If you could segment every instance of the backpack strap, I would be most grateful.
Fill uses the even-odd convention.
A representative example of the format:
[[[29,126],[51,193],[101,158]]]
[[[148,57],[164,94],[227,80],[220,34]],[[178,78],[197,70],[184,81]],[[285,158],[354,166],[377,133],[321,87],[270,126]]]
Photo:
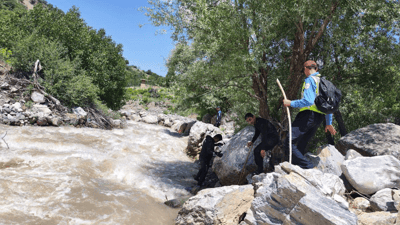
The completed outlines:
[[[311,76],[311,77],[315,82],[317,87],[316,90],[316,94],[318,95],[319,94],[319,90],[320,76]]]

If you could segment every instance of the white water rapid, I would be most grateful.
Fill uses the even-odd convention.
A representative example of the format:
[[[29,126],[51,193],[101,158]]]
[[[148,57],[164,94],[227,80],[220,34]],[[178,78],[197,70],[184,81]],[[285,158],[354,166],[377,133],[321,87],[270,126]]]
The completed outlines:
[[[35,127],[31,126],[17,127],[0,125],[0,137],[7,131],[4,141],[0,139],[0,224],[111,224],[164,225],[173,224],[178,211],[163,204],[164,201],[189,194],[183,189],[187,186],[195,184],[192,175],[196,173],[198,168],[183,151],[187,144],[187,137],[182,137],[165,127],[129,121],[126,129],[116,129],[112,131],[88,128],[60,127]]]

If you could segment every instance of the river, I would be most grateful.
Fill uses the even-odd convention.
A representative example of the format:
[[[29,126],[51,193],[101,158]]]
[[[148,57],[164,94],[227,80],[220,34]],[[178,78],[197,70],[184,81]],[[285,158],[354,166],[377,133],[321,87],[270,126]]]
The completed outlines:
[[[114,224],[163,225],[174,224],[178,211],[163,204],[166,199],[171,199],[189,194],[183,188],[196,183],[191,176],[196,173],[198,168],[183,151],[187,145],[187,139],[165,127],[129,121],[125,129],[104,130],[88,128],[60,127],[41,127],[29,126],[17,127],[0,125],[0,138],[6,133],[5,142],[0,139],[0,224]]]

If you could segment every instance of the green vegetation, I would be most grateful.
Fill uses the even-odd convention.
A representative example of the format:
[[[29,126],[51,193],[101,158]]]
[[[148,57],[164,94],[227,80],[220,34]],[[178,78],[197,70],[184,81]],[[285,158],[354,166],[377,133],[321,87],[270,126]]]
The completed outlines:
[[[7,49],[8,48],[0,48],[0,61],[4,61],[2,62],[9,64],[11,63],[10,58],[12,54],[12,51]]]
[[[339,87],[343,94],[341,112],[348,132],[372,123],[392,121],[400,117],[400,78],[399,43],[398,39],[400,24],[398,23],[400,4],[396,1],[364,0],[344,1],[330,0],[326,1],[308,0],[295,1],[265,0],[248,1],[244,0],[225,1],[195,0],[182,0],[172,1],[154,0],[151,7],[145,9],[154,26],[169,26],[173,29],[172,38],[177,43],[168,61],[167,85],[174,84],[180,87],[175,93],[181,100],[176,107],[189,109],[210,110],[216,105],[220,105],[224,111],[230,110],[238,114],[240,125],[245,125],[242,118],[245,112],[257,112],[262,117],[277,120],[286,125],[281,93],[276,83],[276,78],[281,81],[289,99],[298,99],[304,76],[301,71],[305,60],[314,59],[320,66],[320,72]],[[318,132],[315,142],[326,143],[323,131]],[[297,114],[295,109],[292,116]]]
[[[0,24],[0,48],[12,50],[12,54],[9,59],[16,73],[25,74],[28,78],[32,73],[32,67],[38,58],[41,62],[43,69],[39,74],[40,78],[39,82],[45,87],[47,92],[62,101],[67,106],[84,106],[98,99],[105,103],[109,108],[116,109],[124,104],[125,96],[126,78],[127,74],[125,60],[122,56],[122,45],[116,43],[107,35],[103,29],[95,30],[86,24],[80,16],[78,9],[73,7],[66,13],[43,1],[28,11],[24,8],[16,7],[15,1],[1,1],[0,6]]]
[[[151,70],[146,71],[141,70],[135,66],[128,66],[127,69],[127,86],[130,87],[136,86],[140,86],[142,78],[146,80],[146,85],[153,86],[157,86],[164,87],[165,85],[165,78],[156,74],[156,73],[151,72]]]

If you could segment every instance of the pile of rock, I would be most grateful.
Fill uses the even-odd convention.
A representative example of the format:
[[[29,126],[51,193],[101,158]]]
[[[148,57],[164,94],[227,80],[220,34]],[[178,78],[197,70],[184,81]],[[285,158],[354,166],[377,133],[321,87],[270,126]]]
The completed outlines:
[[[341,148],[346,145],[357,149],[344,149],[338,150],[335,146],[327,145],[317,150],[317,155],[307,154],[315,165],[314,169],[304,170],[297,166],[291,165],[286,162],[276,166],[274,172],[251,177],[247,176],[249,184],[244,186],[232,185],[237,183],[242,171],[247,175],[255,166],[250,152],[250,158],[244,167],[246,156],[249,151],[245,144],[254,132],[251,127],[247,127],[234,136],[222,149],[223,157],[214,159],[213,171],[217,174],[221,184],[230,186],[205,189],[199,192],[185,203],[176,220],[178,224],[229,224],[253,225],[264,224],[362,224],[400,224],[399,204],[400,200],[400,161],[397,157],[400,150],[399,135],[400,127],[393,124],[376,124],[360,129],[366,133],[364,138],[360,138],[360,130],[353,131],[341,139],[337,145]],[[371,154],[375,156],[362,156],[367,152],[380,152]],[[345,156],[339,152],[346,152]]]
[[[0,76],[0,123],[17,126],[31,125],[44,126],[72,125],[76,127],[83,127],[104,128],[121,127],[121,123],[115,123],[109,118],[104,116],[98,111],[94,109],[86,108],[87,112],[85,112],[81,107],[69,109],[61,104],[58,100],[44,92],[40,86],[41,85],[33,84],[30,80],[16,78],[10,75]]]

